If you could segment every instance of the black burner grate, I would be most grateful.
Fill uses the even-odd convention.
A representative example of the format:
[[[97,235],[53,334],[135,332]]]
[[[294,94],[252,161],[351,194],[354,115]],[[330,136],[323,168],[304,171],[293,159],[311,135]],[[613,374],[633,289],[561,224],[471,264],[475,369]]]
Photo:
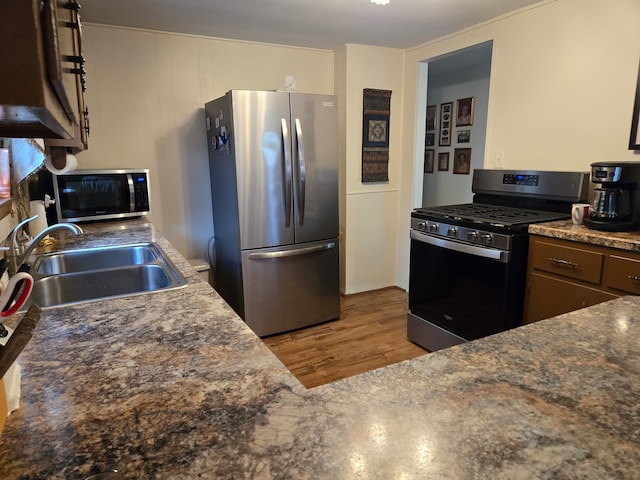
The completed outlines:
[[[501,225],[510,227],[569,218],[569,214],[520,208],[516,208],[486,204],[468,203],[470,204],[463,204],[421,208],[417,209],[418,212],[437,217],[490,225]]]

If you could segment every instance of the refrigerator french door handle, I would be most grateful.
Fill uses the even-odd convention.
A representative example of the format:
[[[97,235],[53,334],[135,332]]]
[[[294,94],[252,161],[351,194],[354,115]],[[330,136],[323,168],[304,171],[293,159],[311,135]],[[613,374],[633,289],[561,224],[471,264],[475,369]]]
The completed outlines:
[[[282,156],[284,164],[285,179],[284,186],[284,190],[285,200],[284,204],[285,212],[285,227],[291,227],[292,195],[292,160],[289,153],[289,145],[291,145],[289,135],[289,131],[286,118],[281,118],[282,146]]]
[[[303,133],[300,119],[296,117],[295,122],[297,144],[298,164],[298,174],[299,172],[298,181],[298,202],[299,222],[300,226],[304,224],[305,200],[306,178],[306,172],[303,142]]]
[[[248,259],[268,259],[297,256],[329,250],[336,247],[336,242],[330,242],[325,244],[308,247],[289,250],[268,252],[258,252],[249,254]]]

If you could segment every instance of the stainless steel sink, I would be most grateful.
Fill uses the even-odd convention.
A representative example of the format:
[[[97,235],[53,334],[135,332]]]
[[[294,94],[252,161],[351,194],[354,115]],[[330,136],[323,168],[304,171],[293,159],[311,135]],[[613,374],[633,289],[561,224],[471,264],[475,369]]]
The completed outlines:
[[[98,270],[123,266],[147,264],[163,256],[160,252],[158,246],[152,243],[143,243],[145,244],[124,245],[68,251],[42,255],[34,264],[33,268],[38,273],[44,275],[55,275],[63,273],[71,273],[92,270]]]
[[[179,288],[187,285],[187,281],[158,245],[154,243],[140,243],[142,244],[123,245],[63,251],[41,255],[34,261],[30,271],[34,278],[34,287],[25,309],[33,303],[45,308],[147,293]]]

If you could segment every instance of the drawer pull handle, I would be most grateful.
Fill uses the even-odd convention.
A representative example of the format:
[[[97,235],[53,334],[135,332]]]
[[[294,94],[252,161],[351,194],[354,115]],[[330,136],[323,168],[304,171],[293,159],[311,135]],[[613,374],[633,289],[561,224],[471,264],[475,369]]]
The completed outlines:
[[[640,277],[635,275],[628,275],[628,279],[635,281],[640,281]]]
[[[578,267],[578,264],[576,263],[565,260],[548,257],[548,260],[553,263],[555,263],[561,265],[573,267]]]

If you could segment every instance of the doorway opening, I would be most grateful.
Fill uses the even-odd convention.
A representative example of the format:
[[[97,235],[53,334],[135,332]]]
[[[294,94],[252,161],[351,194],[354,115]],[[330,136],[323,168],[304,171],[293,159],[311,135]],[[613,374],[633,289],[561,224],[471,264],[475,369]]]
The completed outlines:
[[[493,41],[489,41],[421,62],[419,84],[421,91],[419,98],[424,98],[422,109],[424,122],[417,122],[417,139],[424,139],[424,167],[421,173],[422,189],[421,206],[429,206],[468,203],[472,200],[471,182],[474,169],[484,167],[484,161]]]

